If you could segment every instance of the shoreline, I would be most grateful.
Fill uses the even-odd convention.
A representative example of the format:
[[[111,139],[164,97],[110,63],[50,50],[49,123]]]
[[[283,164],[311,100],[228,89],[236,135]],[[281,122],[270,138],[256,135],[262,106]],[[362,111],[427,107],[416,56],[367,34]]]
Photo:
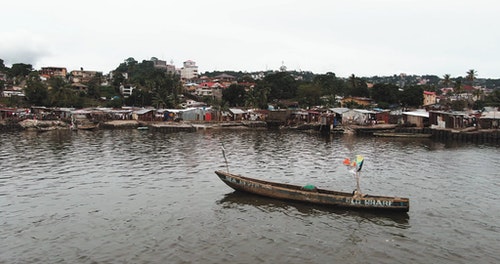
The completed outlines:
[[[87,130],[110,129],[138,129],[165,132],[193,132],[211,129],[231,129],[235,130],[246,129],[256,129],[267,130],[275,127],[269,127],[265,121],[185,121],[174,122],[172,121],[150,121],[128,120],[112,120],[79,127],[78,128],[72,127],[70,122],[59,120],[47,120],[25,119],[23,120],[0,120],[0,132],[17,131],[32,131],[41,132],[57,130]],[[435,128],[416,128],[412,127],[406,128],[393,125],[374,126],[349,126],[331,129],[328,133],[337,135],[348,134],[355,134],[358,136],[369,136],[376,137],[383,133],[391,135],[401,134],[406,136],[395,136],[392,138],[403,138],[441,140],[449,140],[463,142],[486,143],[500,143],[500,129],[470,129],[470,128],[459,130],[455,129]],[[323,133],[316,130],[314,124],[310,124],[305,130],[303,127],[280,127],[275,129],[303,131],[313,131],[319,133]]]

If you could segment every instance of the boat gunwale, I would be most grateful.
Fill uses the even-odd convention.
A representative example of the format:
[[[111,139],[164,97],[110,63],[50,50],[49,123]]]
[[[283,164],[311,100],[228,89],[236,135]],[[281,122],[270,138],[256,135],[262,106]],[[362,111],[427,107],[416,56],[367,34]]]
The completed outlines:
[[[214,171],[220,178],[220,174],[227,176],[225,177],[237,178],[244,181],[257,183],[260,184],[269,185],[273,188],[287,190],[291,189],[295,191],[302,192],[304,195],[314,193],[327,196],[336,196],[344,198],[353,198],[353,194],[351,193],[335,191],[318,188],[316,188],[313,190],[307,190],[302,187],[298,185],[286,184],[252,178],[247,177],[223,171]],[[362,196],[364,197],[354,198],[357,200],[370,200],[374,199],[389,200],[398,202],[409,203],[409,198],[392,196],[368,195]]]

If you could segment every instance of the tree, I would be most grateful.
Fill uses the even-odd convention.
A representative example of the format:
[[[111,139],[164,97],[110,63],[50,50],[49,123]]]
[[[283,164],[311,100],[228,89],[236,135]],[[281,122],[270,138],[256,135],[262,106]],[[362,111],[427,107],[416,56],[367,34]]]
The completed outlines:
[[[444,76],[443,74],[443,78],[442,83],[445,88],[449,87],[449,86],[452,82],[450,78],[451,78],[450,74],[445,74]]]
[[[235,106],[241,106],[245,105],[246,92],[244,87],[240,85],[235,84],[231,84],[230,86],[222,91],[222,99],[223,101],[228,103],[228,105],[232,107]]]
[[[464,91],[461,78],[458,78],[455,82],[454,88],[454,92],[457,97],[459,98],[463,97],[461,95],[463,92]]]
[[[151,79],[145,81],[147,90],[151,92],[153,96],[153,103],[156,107],[177,108],[178,104],[178,96],[180,91],[180,87],[179,80],[178,76],[173,76],[168,74],[164,71],[160,70],[155,70],[154,74],[152,74]]]
[[[316,106],[321,104],[321,87],[317,85],[307,83],[309,84],[303,84],[299,85],[298,90],[298,100],[300,104],[300,105],[312,107],[310,106]]]
[[[473,90],[474,84],[474,82],[476,78],[477,74],[477,72],[473,69],[469,69],[471,70],[467,71],[466,79]],[[469,91],[470,91],[468,88],[467,93],[467,99],[470,103],[470,95]]]
[[[269,89],[268,99],[271,100],[287,99],[291,99],[295,97],[297,93],[297,89],[298,85],[297,81],[287,72],[279,72],[267,75],[264,79],[256,84],[259,88]]]
[[[467,71],[466,79],[469,83],[470,86],[474,86],[474,82],[476,78],[477,74],[477,72],[473,69],[469,69],[471,70]]]
[[[179,97],[181,90],[181,86],[179,76],[170,74],[163,70],[154,67],[154,62],[149,60],[144,60],[140,63],[133,58],[129,57],[115,69],[112,84],[117,92],[119,89],[120,85],[126,84],[136,87],[133,94],[128,98],[124,99],[124,103],[131,105],[139,105],[143,106],[152,105],[156,107],[177,108],[179,103]],[[127,74],[128,79],[124,78]],[[112,104],[119,104],[115,102]]]
[[[28,103],[32,105],[42,105],[40,106],[46,105],[47,101],[48,94],[48,90],[47,86],[43,83],[41,81],[39,76],[37,72],[33,72],[29,74],[26,85],[25,91],[25,95]]]
[[[96,75],[89,80],[86,84],[88,88],[87,91],[87,95],[92,98],[96,99],[100,98],[99,87],[101,85],[102,81],[102,75],[101,73],[97,73]]]
[[[254,108],[267,109],[268,107],[268,99],[270,91],[270,88],[266,86],[260,85],[261,86],[257,85],[255,87],[248,92],[246,97],[245,104],[246,106],[250,106]]]
[[[417,85],[413,85],[411,86],[407,86],[400,94],[400,99],[401,103],[405,108],[410,107],[416,107],[414,108],[420,107],[423,103],[423,96],[424,88],[421,86]]]
[[[456,100],[451,102],[451,109],[455,111],[463,111],[467,106],[467,102],[464,100]]]
[[[125,62],[129,70],[130,69],[132,68],[139,62],[137,61],[132,57],[130,57],[126,59]]]
[[[126,105],[137,106],[143,107],[152,105],[153,101],[153,94],[149,92],[144,91],[141,89],[136,89],[132,94],[132,95],[127,98],[124,99]]]
[[[495,89],[494,91],[487,96],[485,98],[485,106],[500,107],[500,89]]]
[[[14,64],[13,64],[7,75],[11,78],[25,77],[29,75],[33,70],[33,68],[31,64],[18,63]]]
[[[356,77],[353,73],[349,78],[348,83],[348,90],[346,94],[347,95],[358,97],[369,97],[369,91],[366,82],[360,78]]]
[[[337,78],[335,74],[331,72],[321,75],[317,75],[314,77],[312,82],[316,85],[320,87],[322,95],[334,97],[337,95],[344,95],[346,90],[346,87],[345,82]]]
[[[479,89],[475,89],[472,94],[475,98],[476,102],[478,100],[483,100],[484,92],[480,87]]]
[[[390,105],[399,103],[400,96],[399,87],[393,84],[375,84],[372,88],[372,99],[373,99],[378,103],[384,103]]]
[[[60,77],[51,77],[47,82],[50,88],[48,95],[47,104],[48,106],[61,107],[81,107],[83,104],[83,98],[79,96],[78,92],[72,89],[71,85],[70,85],[64,80]]]

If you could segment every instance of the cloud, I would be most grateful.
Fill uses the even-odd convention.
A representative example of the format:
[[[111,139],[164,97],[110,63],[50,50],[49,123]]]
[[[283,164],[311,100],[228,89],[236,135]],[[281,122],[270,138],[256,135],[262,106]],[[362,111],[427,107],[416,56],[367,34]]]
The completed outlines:
[[[2,34],[2,38],[0,38],[0,59],[3,59],[6,65],[11,65],[17,63],[25,63],[34,65],[43,58],[51,55],[48,43],[43,37],[30,33],[27,31],[17,31],[13,32],[7,32]]]

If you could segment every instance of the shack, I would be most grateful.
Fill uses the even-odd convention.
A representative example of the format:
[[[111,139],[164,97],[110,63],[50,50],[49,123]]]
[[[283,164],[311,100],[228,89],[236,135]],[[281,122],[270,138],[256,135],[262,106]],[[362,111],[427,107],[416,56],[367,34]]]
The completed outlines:
[[[229,111],[232,116],[232,119],[236,121],[237,120],[244,120],[246,116],[247,112],[247,111],[237,108],[230,108]]]
[[[476,121],[475,117],[470,117],[464,112],[452,111],[448,112],[440,111],[429,111],[429,122],[432,128],[441,128],[460,129],[471,126],[475,125]]]
[[[479,118],[479,123],[481,128],[486,129],[498,129],[500,126],[500,112],[495,110],[496,111],[483,112]]]
[[[346,124],[367,125],[372,124],[371,120],[375,120],[376,116],[376,112],[374,111],[362,109],[351,109],[348,111],[343,113],[342,116],[342,124]]]
[[[155,109],[140,109],[132,112],[132,119],[142,121],[152,121],[155,119],[154,110]]]
[[[413,125],[417,127],[422,128],[428,125],[429,123],[429,113],[424,110],[416,110],[418,111],[403,112],[403,120],[405,125]]]

